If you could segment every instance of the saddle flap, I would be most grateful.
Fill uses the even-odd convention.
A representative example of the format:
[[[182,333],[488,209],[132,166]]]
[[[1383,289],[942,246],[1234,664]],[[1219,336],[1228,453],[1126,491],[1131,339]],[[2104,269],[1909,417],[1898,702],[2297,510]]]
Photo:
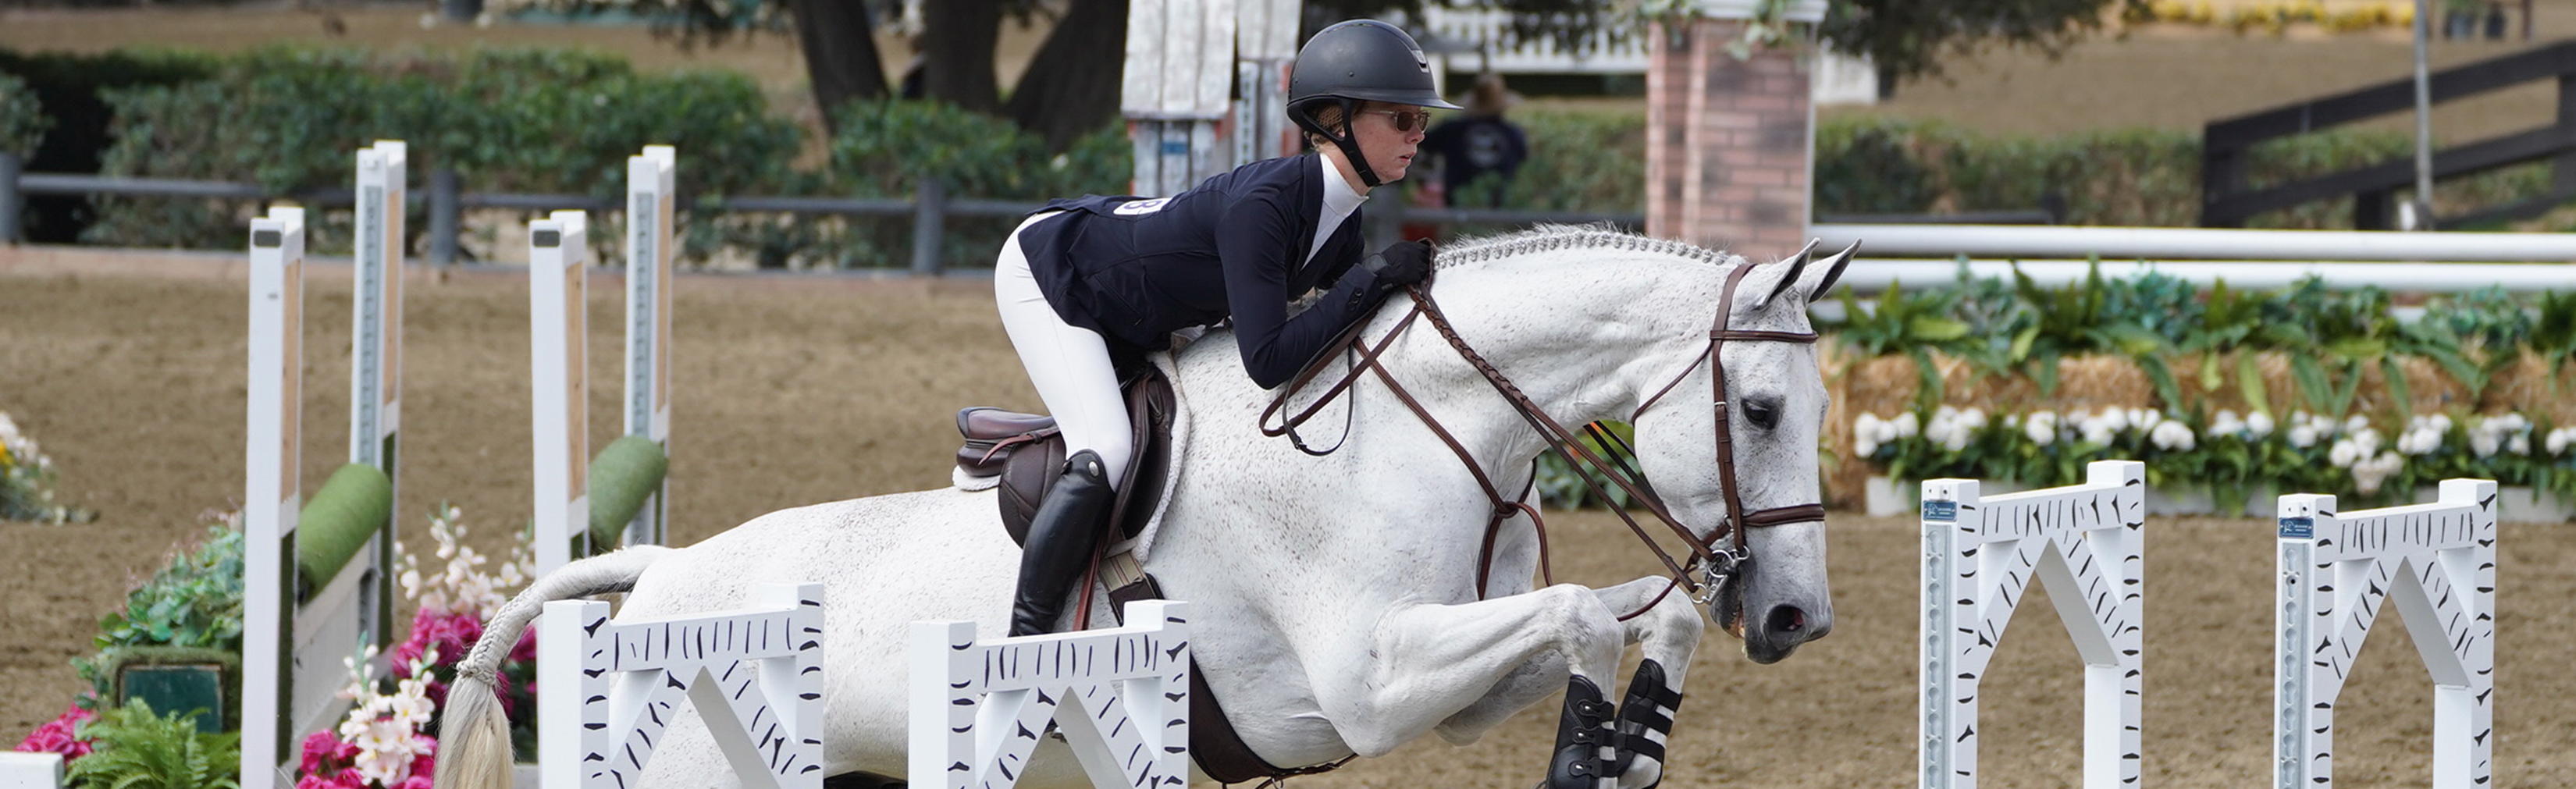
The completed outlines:
[[[1055,422],[1051,416],[1012,412],[993,407],[978,406],[960,409],[955,419],[964,441],[956,453],[956,465],[969,477],[990,477],[1002,473],[1013,448],[1021,444],[1044,440],[1057,434]]]
[[[957,453],[957,466],[970,477],[1000,476],[996,500],[1004,526],[1015,542],[1022,542],[1039,504],[1062,470],[1067,453],[1059,431],[1051,417],[1010,412],[990,407],[972,407],[958,412],[958,427],[966,439]],[[1123,386],[1129,408],[1136,450],[1130,458],[1109,519],[1123,539],[1137,536],[1152,519],[1156,497],[1135,495],[1137,491],[1160,491],[1171,468],[1170,428],[1176,413],[1176,398],[1170,383],[1158,370],[1151,370]]]

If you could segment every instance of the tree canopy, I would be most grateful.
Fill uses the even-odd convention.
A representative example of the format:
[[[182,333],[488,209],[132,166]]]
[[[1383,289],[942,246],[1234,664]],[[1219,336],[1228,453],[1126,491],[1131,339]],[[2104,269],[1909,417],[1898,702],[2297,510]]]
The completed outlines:
[[[924,95],[1008,118],[1059,147],[1116,119],[1129,0],[938,0],[920,3]],[[2101,28],[2105,19],[2148,0],[1829,0],[1829,10],[1816,35],[1835,49],[1872,58],[1885,81],[1941,75],[1941,59],[1995,45],[2031,47],[2053,55]],[[845,102],[884,96],[892,89],[877,52],[875,20],[897,12],[899,0],[497,0],[496,5],[545,8],[572,13],[618,8],[652,16],[684,45],[721,44],[732,36],[765,30],[796,35],[803,51],[814,95],[828,125]],[[1339,19],[1405,13],[1418,17],[1428,6],[1499,9],[1513,15],[1508,37],[1576,42],[1606,29],[1614,35],[1637,35],[1639,0],[1305,0],[1305,34]],[[1050,22],[1052,30],[1017,83],[1004,89],[994,70],[995,46],[1006,18]]]

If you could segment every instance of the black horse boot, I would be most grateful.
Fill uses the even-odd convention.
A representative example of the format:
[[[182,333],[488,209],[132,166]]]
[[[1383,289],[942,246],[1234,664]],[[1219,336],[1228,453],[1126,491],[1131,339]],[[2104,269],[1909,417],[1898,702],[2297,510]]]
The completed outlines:
[[[1115,497],[1102,460],[1093,450],[1081,450],[1067,459],[1065,469],[1043,498],[1030,523],[1024,544],[1009,635],[1015,637],[1052,633],[1067,601],[1083,574],[1101,533],[1100,521]]]
[[[1640,759],[1652,759],[1660,767],[1665,764],[1665,743],[1648,737],[1650,731],[1669,737],[1683,694],[1668,688],[1665,672],[1658,662],[1650,659],[1642,662],[1633,676],[1618,710],[1616,771],[1622,775],[1640,768]],[[1659,773],[1654,782],[1647,785],[1647,789],[1659,786],[1661,778]]]
[[[1557,740],[1544,789],[1596,789],[1600,779],[1607,775],[1601,752],[1613,730],[1607,725],[1614,713],[1613,705],[1605,701],[1599,687],[1588,679],[1578,675],[1570,678],[1560,722]]]

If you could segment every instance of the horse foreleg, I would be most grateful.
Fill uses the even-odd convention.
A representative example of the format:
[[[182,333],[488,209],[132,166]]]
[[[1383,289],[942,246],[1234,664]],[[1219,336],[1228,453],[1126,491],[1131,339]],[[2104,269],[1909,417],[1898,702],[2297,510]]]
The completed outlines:
[[[1684,591],[1672,588],[1670,578],[1648,577],[1596,592],[1604,605],[1617,612],[1640,612],[1627,621],[1627,640],[1641,645],[1642,660],[1618,708],[1618,750],[1612,765],[1621,789],[1643,789],[1659,785],[1665,760],[1665,748],[1676,716],[1692,655],[1705,629],[1699,610]]]
[[[1460,605],[1417,605],[1392,609],[1372,626],[1337,633],[1341,642],[1328,660],[1316,660],[1310,669],[1316,701],[1346,745],[1363,756],[1381,756],[1471,708],[1517,710],[1547,697],[1576,676],[1606,687],[1612,680],[1625,640],[1614,615],[1587,588],[1559,585],[1523,594]],[[1481,731],[1457,726],[1443,736],[1472,738]]]

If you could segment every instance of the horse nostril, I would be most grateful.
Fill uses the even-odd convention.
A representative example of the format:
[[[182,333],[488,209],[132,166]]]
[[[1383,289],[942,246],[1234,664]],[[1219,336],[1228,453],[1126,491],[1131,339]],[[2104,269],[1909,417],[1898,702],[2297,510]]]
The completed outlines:
[[[1766,624],[1772,633],[1794,633],[1804,629],[1806,622],[1804,612],[1793,606],[1780,606],[1775,608],[1768,614]]]

